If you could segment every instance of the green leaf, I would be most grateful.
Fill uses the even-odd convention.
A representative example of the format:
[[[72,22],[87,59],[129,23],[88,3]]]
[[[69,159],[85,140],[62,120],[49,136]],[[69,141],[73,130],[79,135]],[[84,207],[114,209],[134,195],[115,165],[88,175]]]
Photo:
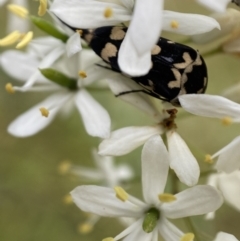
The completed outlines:
[[[70,78],[62,73],[56,70],[49,68],[45,68],[47,69],[39,69],[43,76],[44,76],[51,81],[63,87],[69,88],[71,90],[76,90],[77,88],[77,80],[75,79]]]
[[[46,33],[54,37],[63,41],[63,42],[67,42],[68,38],[69,37],[65,34],[61,32],[51,23],[50,22],[38,17],[32,16],[30,16],[31,21],[40,29]]]

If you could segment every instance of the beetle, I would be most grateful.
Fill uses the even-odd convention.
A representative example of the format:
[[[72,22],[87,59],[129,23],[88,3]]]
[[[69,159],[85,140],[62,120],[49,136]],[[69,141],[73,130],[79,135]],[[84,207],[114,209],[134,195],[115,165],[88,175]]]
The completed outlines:
[[[157,43],[153,48],[151,53],[152,67],[146,75],[142,76],[134,77],[127,75],[129,77],[142,87],[144,89],[138,90],[134,90],[120,93],[116,96],[133,92],[143,92],[158,99],[169,102],[175,106],[180,106],[178,99],[178,95],[196,93],[201,94],[205,92],[208,83],[207,68],[203,59],[197,50],[195,50],[188,46],[160,37]],[[83,30],[82,36],[88,43],[95,53],[103,59],[109,65],[112,70],[123,74],[118,64],[118,52],[125,35],[127,31],[127,27],[115,26],[107,26],[105,27],[101,27],[94,30]]]

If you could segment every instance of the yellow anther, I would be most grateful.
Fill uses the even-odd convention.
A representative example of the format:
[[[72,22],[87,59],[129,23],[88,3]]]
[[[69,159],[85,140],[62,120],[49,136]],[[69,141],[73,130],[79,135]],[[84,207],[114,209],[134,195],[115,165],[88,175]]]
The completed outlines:
[[[208,154],[204,156],[206,157],[205,158],[204,162],[209,163],[207,164],[212,164],[213,162],[212,156]]]
[[[29,13],[27,8],[14,4],[8,4],[7,7],[7,9],[16,15],[22,18],[26,18]]]
[[[171,28],[176,29],[178,29],[179,25],[179,22],[175,21],[177,20],[172,20],[170,24]]]
[[[166,193],[162,193],[164,194],[159,194],[158,197],[161,202],[168,203],[172,202],[176,200],[176,197],[172,194]]]
[[[122,201],[124,202],[128,199],[128,195],[126,191],[122,188],[118,186],[114,187],[114,189],[116,193],[116,197]]]
[[[0,46],[6,46],[11,45],[15,43],[20,39],[21,35],[22,34],[18,31],[15,31],[11,33],[5,37],[1,39],[0,40]]]
[[[78,227],[78,231],[82,234],[87,234],[89,233],[93,230],[93,226],[91,224],[87,223],[82,223],[84,224],[80,224]]]
[[[109,18],[113,16],[113,9],[109,7],[107,7],[104,12],[104,16],[105,18]]]
[[[110,237],[106,238],[101,241],[114,241],[114,238]]]
[[[226,126],[227,126],[233,123],[233,121],[231,117],[224,117],[222,120],[222,124]]]
[[[71,168],[71,164],[70,161],[64,161],[60,163],[58,167],[58,172],[63,175],[67,173],[70,169]]]
[[[192,233],[186,233],[185,236],[184,234],[180,240],[181,241],[193,241],[194,239],[194,234]]]
[[[80,36],[84,35],[83,34],[83,30],[79,29],[77,29],[76,32],[79,33]]]
[[[78,73],[81,78],[86,78],[87,77],[87,73],[84,71],[79,71]]]
[[[33,36],[33,32],[31,31],[29,31],[17,45],[16,48],[19,49],[23,48],[24,47],[32,40]]]
[[[46,108],[42,107],[39,109],[42,115],[42,116],[47,117],[49,116],[49,112]]]
[[[46,12],[47,8],[47,0],[39,0],[39,4],[38,13],[39,16],[43,16]]]
[[[63,202],[68,205],[73,203],[73,200],[71,195],[69,194],[65,195],[63,198]]]
[[[15,89],[13,87],[11,83],[7,83],[5,86],[6,91],[11,94],[15,93]]]

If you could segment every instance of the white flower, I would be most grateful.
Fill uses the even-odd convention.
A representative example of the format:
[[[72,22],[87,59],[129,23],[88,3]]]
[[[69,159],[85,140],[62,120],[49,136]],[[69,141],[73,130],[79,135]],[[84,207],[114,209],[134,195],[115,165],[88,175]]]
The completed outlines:
[[[167,241],[179,241],[183,236],[190,237],[185,240],[193,240],[194,234],[188,234],[184,235],[178,228],[168,221],[168,218],[173,219],[203,214],[218,209],[222,203],[222,197],[213,187],[205,185],[193,187],[174,195],[164,193],[164,188],[167,180],[169,164],[169,158],[168,153],[163,142],[159,136],[154,136],[145,144],[142,153],[142,187],[144,202],[128,194],[121,187],[115,187],[114,190],[110,188],[93,186],[81,186],[74,189],[71,193],[74,201],[79,208],[85,212],[89,212],[108,217],[132,217],[138,220],[113,239],[107,239],[116,241],[125,237],[127,237],[123,240],[158,240],[158,232]]]
[[[240,201],[239,203],[240,197],[240,171],[238,170],[229,174],[221,173],[219,173],[211,174],[208,178],[207,184],[219,189],[223,196],[225,202],[234,208],[238,211],[240,211]],[[210,219],[214,218],[215,214],[214,212],[212,213],[207,214],[207,218]]]
[[[124,182],[127,182],[132,179],[134,175],[132,169],[129,165],[125,164],[116,165],[115,160],[111,157],[102,157],[98,155],[96,150],[93,150],[92,153],[95,164],[95,168],[86,167],[78,165],[74,165],[67,161],[60,164],[59,169],[60,173],[63,174],[70,173],[79,176],[80,180],[92,183],[93,182],[97,182],[104,186],[108,187],[112,187],[120,185]],[[89,214],[88,218],[84,222],[79,225],[79,232],[85,234],[91,232],[93,229],[95,224],[99,221],[101,217],[97,215],[93,214]],[[130,223],[132,220],[125,218],[119,218],[119,221],[125,225]]]
[[[170,154],[170,166],[176,173],[180,181],[190,186],[195,185],[198,181],[200,173],[198,162],[193,155],[184,141],[176,131],[176,125],[174,121],[177,110],[169,104],[168,110],[163,109],[162,113],[158,111],[155,105],[142,93],[134,93],[132,94],[120,96],[119,97],[144,111],[154,119],[158,123],[152,126],[143,126],[139,127],[135,126],[122,128],[111,133],[110,137],[102,141],[99,146],[99,154],[102,155],[118,156],[126,154],[132,151],[143,144],[151,137],[157,134],[166,134],[169,154]],[[115,94],[133,89],[136,84],[131,82],[127,79],[122,78],[120,79],[115,76],[115,77],[108,80],[110,87]]]
[[[91,28],[96,28],[104,26],[115,25],[126,22],[131,20],[127,34],[120,48],[118,62],[122,71],[132,76],[136,76],[145,75],[149,70],[151,66],[151,51],[159,36],[161,30],[165,30],[188,35],[192,35],[209,31],[215,28],[219,28],[219,24],[213,19],[202,15],[192,14],[186,14],[168,11],[163,11],[163,0],[152,0],[148,1],[140,0],[135,1],[120,0],[116,0],[112,2],[105,0],[100,1],[96,0],[91,1],[77,0],[66,1],[62,0],[55,0],[50,9],[57,16],[63,21],[73,27],[86,29]]]
[[[223,232],[219,232],[216,237],[213,241],[239,241],[236,237],[230,234]]]
[[[179,97],[179,100],[183,109],[193,114],[213,118],[218,118],[222,120],[224,124],[231,124],[232,122],[239,123],[240,121],[240,105],[223,97],[219,96],[209,95],[203,95],[191,94],[189,95],[183,95]],[[216,153],[211,157],[212,159],[219,156],[216,166],[217,171],[223,171],[229,173],[240,168],[240,136],[236,138],[230,143]]]
[[[38,69],[38,68],[47,68],[53,62],[48,60],[46,56],[40,63],[37,57],[27,53],[22,53],[14,51],[6,52],[1,55],[1,62],[7,73],[15,73],[11,76],[18,77],[17,73],[22,74],[23,79],[27,80],[23,87],[16,87],[6,86],[12,91],[46,91],[53,90],[57,91],[42,102],[36,105],[26,112],[21,115],[9,125],[8,130],[12,135],[19,137],[27,137],[35,134],[50,124],[56,115],[61,109],[67,113],[71,110],[72,104],[76,105],[83,120],[84,125],[89,135],[105,138],[109,136],[110,128],[110,118],[106,110],[94,99],[91,96],[84,87],[91,85],[94,81],[102,79],[106,74],[106,70],[95,65],[95,63],[100,59],[90,50],[82,50],[79,55],[75,55],[70,58],[62,56],[64,57],[56,63],[56,68],[71,78],[75,79],[76,90],[72,90],[60,86],[49,81],[44,83],[41,85],[31,87],[33,82],[43,79]],[[79,71],[83,71],[86,75],[86,78],[83,78],[78,75]]]

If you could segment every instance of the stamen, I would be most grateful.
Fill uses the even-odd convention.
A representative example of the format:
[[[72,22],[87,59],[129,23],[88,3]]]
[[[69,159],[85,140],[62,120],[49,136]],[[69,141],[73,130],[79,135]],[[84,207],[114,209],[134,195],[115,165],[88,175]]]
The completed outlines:
[[[165,111],[168,113],[169,117],[168,117],[164,119],[163,120],[160,124],[165,128],[168,130],[175,130],[177,127],[176,122],[175,124],[175,120],[177,116],[177,111],[178,113],[177,109],[169,109]]]
[[[15,93],[15,90],[12,84],[11,83],[7,83],[5,86],[6,91],[11,94]]]
[[[7,7],[8,10],[18,16],[22,18],[26,18],[29,13],[27,8],[14,4],[8,4]]]
[[[144,220],[142,226],[143,230],[147,233],[149,233],[153,231],[157,224],[157,222],[160,216],[160,211],[155,208],[150,208],[152,209],[148,210],[144,218]]]
[[[222,124],[226,126],[228,126],[233,123],[233,121],[231,117],[224,117],[222,120]]]
[[[126,191],[122,188],[118,186],[114,187],[114,189],[116,193],[116,197],[122,201],[124,202],[128,199],[128,195]]]
[[[106,238],[101,241],[114,241],[114,238],[110,237]]]
[[[82,234],[86,234],[90,233],[93,229],[93,226],[91,224],[87,223],[82,223],[84,224],[80,224],[78,228],[78,231]]]
[[[24,47],[32,40],[33,36],[33,32],[31,31],[29,31],[17,45],[16,48],[19,49]]]
[[[40,0],[39,3],[38,14],[39,16],[43,16],[46,12],[47,8],[47,0]]]
[[[105,18],[109,18],[113,16],[113,9],[109,7],[107,8],[106,8],[104,12],[104,16]]]
[[[209,163],[207,164],[212,164],[213,162],[212,156],[208,154],[204,156],[206,157],[205,158],[204,162]]]
[[[86,78],[87,77],[87,73],[84,71],[79,71],[78,74],[81,78]]]
[[[83,30],[79,29],[77,29],[76,32],[79,33],[80,36],[84,35],[83,34]]]
[[[178,29],[179,25],[179,22],[175,21],[177,20],[172,20],[170,24],[171,28],[176,29]]]
[[[62,161],[58,167],[58,172],[63,175],[67,173],[70,169],[71,165],[70,161],[63,161],[63,163]]]
[[[175,201],[177,198],[172,194],[166,193],[162,193],[164,194],[159,194],[158,197],[161,202],[165,203],[169,203]]]
[[[73,202],[72,196],[69,194],[65,195],[63,198],[63,202],[67,205],[74,203]]]
[[[0,40],[0,46],[6,46],[11,45],[18,41],[21,36],[21,33],[19,31],[15,31],[11,33],[5,37],[1,39]]]
[[[194,234],[192,233],[187,233],[183,236],[182,237],[180,240],[181,241],[193,241],[194,239]]]
[[[42,116],[47,117],[49,116],[49,112],[46,108],[42,107],[39,109],[42,115]]]

